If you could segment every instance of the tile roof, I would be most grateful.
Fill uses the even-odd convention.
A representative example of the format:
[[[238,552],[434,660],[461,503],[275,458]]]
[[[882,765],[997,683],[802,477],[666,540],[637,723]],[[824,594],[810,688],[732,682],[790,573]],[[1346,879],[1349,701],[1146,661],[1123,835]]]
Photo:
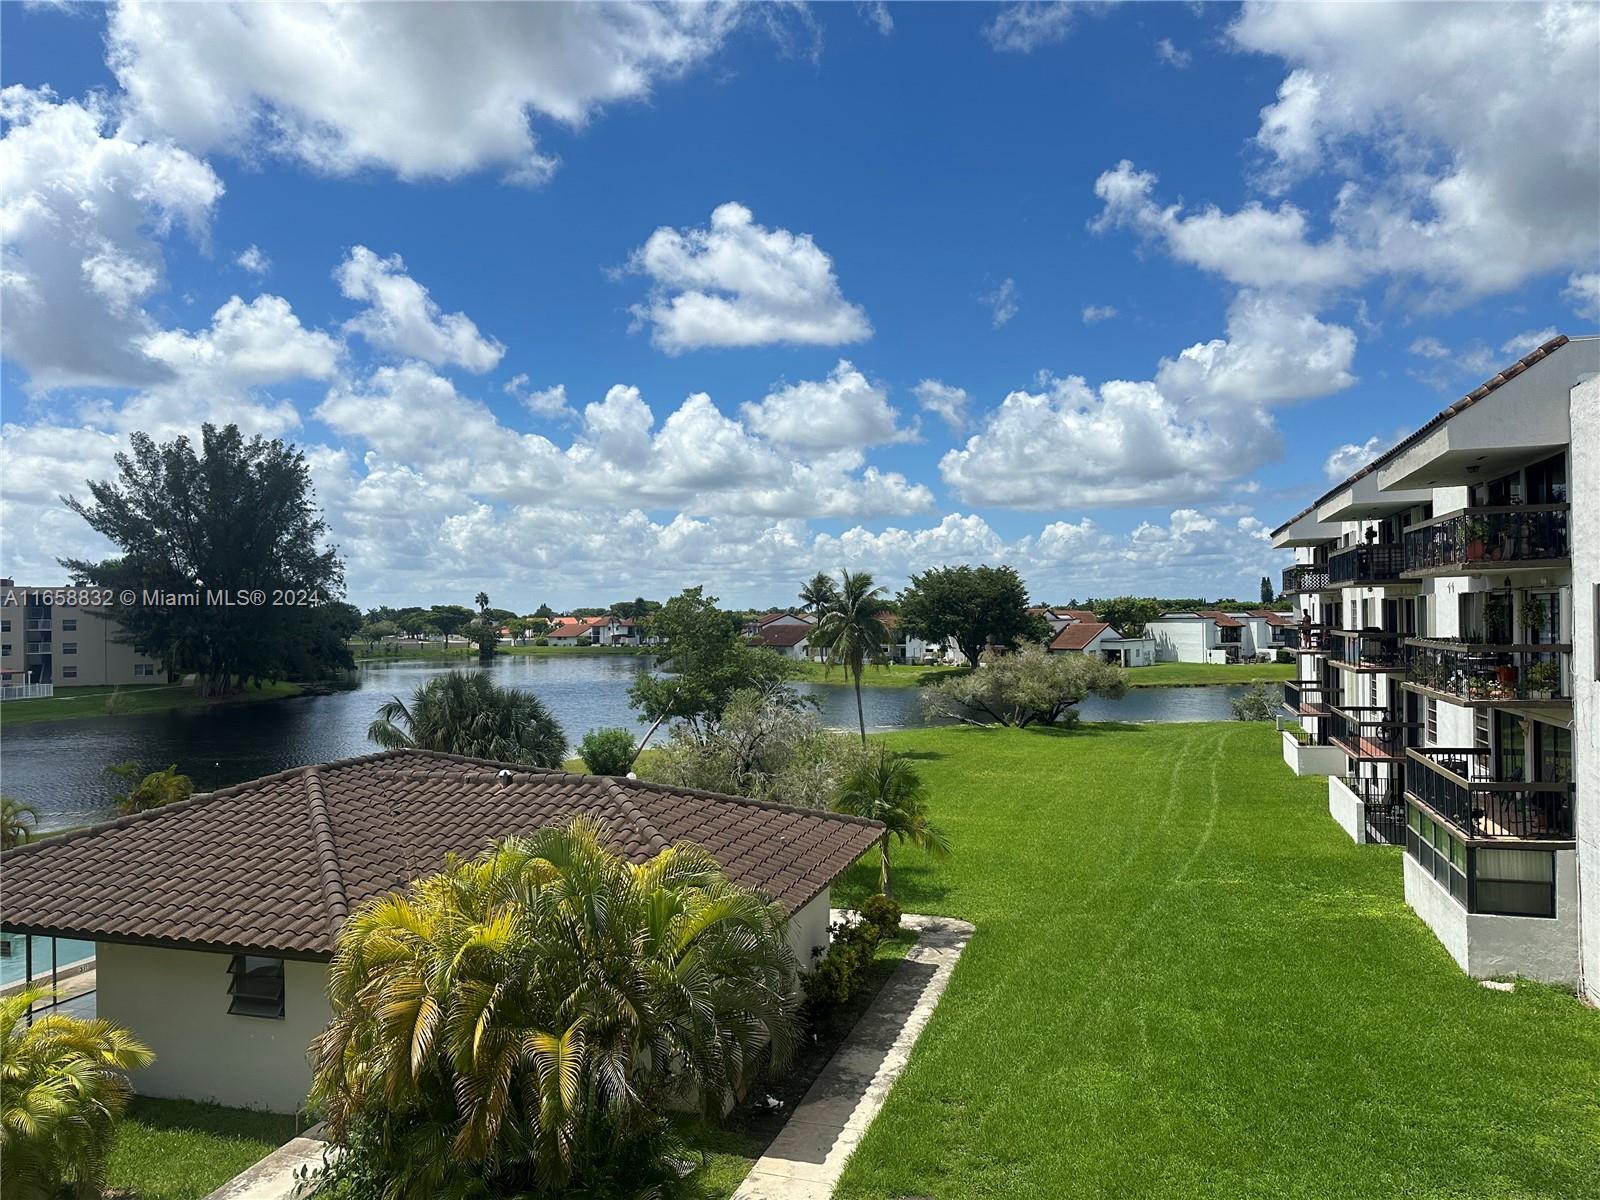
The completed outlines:
[[[1243,623],[1232,616],[1219,610],[1201,610],[1197,615],[1213,620],[1216,626],[1224,628],[1229,627],[1242,627]]]
[[[1274,610],[1259,609],[1249,611],[1247,615],[1266,619],[1268,624],[1272,626],[1295,626],[1297,622],[1291,613]]]
[[[1048,650],[1083,650],[1098,636],[1111,628],[1107,622],[1075,622],[1062,627],[1049,644]]]
[[[1571,339],[1566,335],[1557,335],[1480,385],[1445,409],[1387,451],[1324,493],[1304,509],[1270,532],[1275,537],[1362,478],[1403,453],[1456,414],[1474,404],[1551,354]]]
[[[776,648],[793,646],[806,639],[815,630],[809,625],[795,625],[768,623],[756,628],[750,640],[765,646]]]
[[[21,847],[0,856],[4,877],[4,928],[21,932],[316,959],[330,957],[338,928],[350,909],[439,868],[448,852],[470,857],[493,842],[582,812],[608,822],[616,849],[639,862],[677,841],[693,841],[715,856],[733,881],[758,889],[794,913],[879,840],[883,826],[863,819],[620,778],[580,775],[414,750],[400,750],[294,769]]]

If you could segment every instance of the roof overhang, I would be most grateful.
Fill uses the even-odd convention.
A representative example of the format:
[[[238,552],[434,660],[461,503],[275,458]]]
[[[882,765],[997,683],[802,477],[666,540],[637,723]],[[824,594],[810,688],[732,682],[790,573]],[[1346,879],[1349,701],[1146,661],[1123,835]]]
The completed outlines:
[[[1314,515],[1319,523],[1357,521],[1379,519],[1431,500],[1431,491],[1415,489],[1398,489],[1386,491],[1381,488],[1376,473],[1370,473],[1353,480],[1349,485],[1318,506]]]
[[[1285,526],[1273,535],[1272,543],[1275,548],[1312,547],[1340,539],[1343,531],[1337,523],[1330,523],[1320,520],[1315,511],[1308,511]]]

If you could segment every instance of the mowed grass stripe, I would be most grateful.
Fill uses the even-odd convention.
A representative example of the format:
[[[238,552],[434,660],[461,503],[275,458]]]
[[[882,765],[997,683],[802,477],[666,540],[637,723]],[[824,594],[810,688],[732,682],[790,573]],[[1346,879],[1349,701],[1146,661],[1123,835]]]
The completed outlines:
[[[1600,1016],[1560,990],[1523,984],[1510,996],[1469,981],[1403,902],[1398,849],[1352,845],[1326,815],[1326,782],[1289,775],[1269,727],[1209,725],[1086,728],[1075,734],[938,728],[890,735],[892,745],[917,754],[956,854],[942,864],[897,851],[897,886],[906,909],[961,916],[979,927],[908,1067],[848,1169],[838,1197],[1600,1197]],[[849,885],[863,892],[870,880],[859,870]]]

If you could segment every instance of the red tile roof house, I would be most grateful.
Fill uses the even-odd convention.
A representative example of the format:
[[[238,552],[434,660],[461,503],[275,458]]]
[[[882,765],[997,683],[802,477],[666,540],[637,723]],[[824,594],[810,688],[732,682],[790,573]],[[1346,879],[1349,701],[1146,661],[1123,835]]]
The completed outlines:
[[[1254,657],[1255,649],[1248,625],[1232,615],[1214,610],[1193,612],[1169,612],[1147,623],[1146,632],[1154,641],[1154,660],[1206,663],[1221,663]]]
[[[1046,647],[1049,653],[1062,653],[1073,652],[1090,654],[1124,667],[1149,666],[1153,662],[1154,644],[1150,637],[1126,638],[1106,622],[1075,620],[1061,626]]]
[[[306,1047],[331,1017],[325,977],[340,926],[353,907],[440,868],[447,853],[471,856],[495,841],[582,813],[606,820],[618,850],[641,862],[676,841],[694,841],[715,856],[733,881],[759,890],[790,912],[789,945],[804,968],[828,938],[829,890],[834,880],[883,836],[879,822],[619,778],[578,775],[413,750],[400,750],[291,770],[23,846],[2,855],[5,931],[95,941],[97,1014],[126,1026],[155,1050],[158,1059],[134,1081],[141,1093],[290,1112],[303,1102],[311,1082]]]
[[[768,613],[757,620],[747,634],[752,644],[766,647],[786,657],[804,659],[816,656],[809,644],[808,639],[816,620],[807,614]]]

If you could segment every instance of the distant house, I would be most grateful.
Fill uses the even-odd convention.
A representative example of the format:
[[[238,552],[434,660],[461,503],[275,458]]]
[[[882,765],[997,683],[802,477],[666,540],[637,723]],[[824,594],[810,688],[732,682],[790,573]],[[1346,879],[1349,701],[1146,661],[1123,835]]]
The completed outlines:
[[[1146,633],[1152,639],[1154,660],[1204,663],[1227,663],[1255,657],[1254,641],[1248,637],[1249,627],[1234,615],[1214,610],[1165,613],[1147,623]]]
[[[1077,653],[1090,654],[1124,667],[1146,666],[1154,662],[1154,642],[1148,635],[1137,638],[1126,638],[1106,622],[1074,620],[1063,625],[1047,645],[1048,653]]]
[[[543,635],[551,646],[574,646],[595,644],[595,632],[594,627],[581,618],[557,617]]]
[[[1094,623],[1099,621],[1098,615],[1090,610],[1065,608],[1054,608],[1043,606],[1035,606],[1028,610],[1031,615],[1041,617],[1049,624],[1052,634],[1058,633],[1065,627],[1072,624]]]
[[[400,750],[295,769],[18,847],[0,856],[5,885],[4,931],[96,942],[96,1014],[125,1026],[157,1053],[155,1063],[134,1077],[139,1093],[288,1112],[303,1104],[311,1079],[306,1047],[330,1020],[326,973],[341,926],[355,907],[441,868],[447,854],[474,855],[493,841],[583,814],[606,821],[616,849],[637,863],[678,841],[694,842],[713,854],[732,881],[759,890],[789,913],[788,944],[803,968],[828,941],[830,886],[884,834],[878,822],[621,778],[586,776],[414,750]]]
[[[1244,622],[1249,629],[1257,656],[1267,655],[1279,649],[1293,649],[1299,645],[1299,624],[1296,614],[1264,609],[1233,615]]]
[[[899,625],[898,615],[887,612],[881,619],[890,636],[880,649],[885,661],[896,664],[921,664],[929,651],[929,644],[922,638],[907,634]]]
[[[770,649],[788,658],[805,659],[817,656],[807,640],[815,625],[815,619],[807,614],[795,614],[780,612],[767,614],[747,627],[747,636],[752,644]]]

